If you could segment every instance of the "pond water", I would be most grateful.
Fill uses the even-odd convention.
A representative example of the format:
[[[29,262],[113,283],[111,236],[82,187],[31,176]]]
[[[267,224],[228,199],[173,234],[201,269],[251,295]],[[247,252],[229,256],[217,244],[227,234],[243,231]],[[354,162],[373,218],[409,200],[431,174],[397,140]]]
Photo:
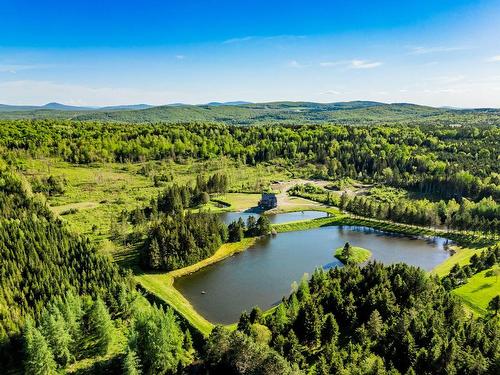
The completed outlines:
[[[305,211],[300,211],[284,213],[276,214],[268,214],[269,219],[272,224],[279,224],[296,221],[303,220],[308,220],[330,216],[327,212],[307,210]],[[256,220],[262,215],[257,212],[225,212],[219,214],[224,223],[229,224],[242,218],[245,223],[246,223],[249,217],[254,216]]]
[[[421,267],[427,272],[450,256],[446,250],[449,240],[440,237],[428,238],[419,238],[385,232],[366,227],[346,226],[330,226],[301,231],[281,233],[276,236],[269,236],[258,239],[256,243],[247,250],[194,273],[175,280],[174,286],[190,301],[197,311],[210,321],[227,324],[236,322],[243,310],[250,311],[254,305],[265,310],[280,302],[282,297],[290,294],[292,281],[299,281],[304,273],[312,273],[317,266],[326,268],[342,265],[333,255],[334,250],[348,242],[353,246],[360,246],[371,250],[373,254],[372,258],[387,264],[402,262]]]

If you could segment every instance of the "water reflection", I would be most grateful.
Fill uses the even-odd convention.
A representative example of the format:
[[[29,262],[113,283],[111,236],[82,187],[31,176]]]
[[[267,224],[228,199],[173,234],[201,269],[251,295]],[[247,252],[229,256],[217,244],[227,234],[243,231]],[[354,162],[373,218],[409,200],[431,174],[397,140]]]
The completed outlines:
[[[277,214],[267,214],[272,224],[279,224],[296,221],[303,220],[310,220],[318,218],[328,217],[330,215],[326,212],[318,211],[307,210],[305,211],[300,211]],[[254,216],[257,220],[261,215],[261,213],[255,212],[225,212],[219,214],[224,223],[229,224],[234,221],[236,221],[241,217],[246,224],[249,217]]]
[[[374,259],[387,264],[402,262],[420,267],[428,271],[446,259],[450,254],[446,251],[449,241],[441,237],[422,238],[386,232],[371,228],[356,226],[331,226],[296,232],[281,233],[274,237],[270,236],[259,239],[252,247],[245,251],[199,271],[176,280],[175,287],[179,289],[200,313],[212,322],[231,323],[236,321],[243,310],[248,310],[257,305],[263,309],[267,309],[290,293],[290,286],[293,281],[298,281],[304,273],[311,273],[317,267],[330,268],[342,265],[334,256],[334,250],[349,241],[352,245],[366,248],[372,251]]]

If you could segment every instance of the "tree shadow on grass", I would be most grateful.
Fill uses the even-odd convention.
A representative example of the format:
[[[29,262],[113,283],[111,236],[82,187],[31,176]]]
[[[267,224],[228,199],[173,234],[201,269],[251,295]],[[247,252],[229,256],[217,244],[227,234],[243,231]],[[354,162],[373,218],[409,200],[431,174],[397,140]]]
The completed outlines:
[[[474,293],[475,293],[488,288],[492,287],[494,285],[491,283],[484,283],[482,284],[478,287],[471,292]]]

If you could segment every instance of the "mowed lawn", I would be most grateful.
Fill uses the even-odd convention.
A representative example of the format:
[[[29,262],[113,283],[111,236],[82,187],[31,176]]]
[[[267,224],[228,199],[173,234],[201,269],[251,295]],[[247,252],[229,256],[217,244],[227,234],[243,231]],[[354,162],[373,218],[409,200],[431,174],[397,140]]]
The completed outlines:
[[[483,271],[470,277],[467,283],[453,291],[453,293],[460,297],[474,312],[480,315],[484,315],[487,311],[487,307],[492,298],[500,294],[500,268],[498,265],[490,269]]]

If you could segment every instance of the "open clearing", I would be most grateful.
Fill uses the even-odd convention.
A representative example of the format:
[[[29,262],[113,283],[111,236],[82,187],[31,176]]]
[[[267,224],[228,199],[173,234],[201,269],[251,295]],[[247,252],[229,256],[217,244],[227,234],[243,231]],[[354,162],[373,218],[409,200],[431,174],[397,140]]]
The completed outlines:
[[[469,278],[467,283],[453,291],[453,293],[460,297],[474,312],[480,315],[485,315],[489,301],[494,297],[500,293],[500,268],[498,265],[494,267],[476,274]]]

